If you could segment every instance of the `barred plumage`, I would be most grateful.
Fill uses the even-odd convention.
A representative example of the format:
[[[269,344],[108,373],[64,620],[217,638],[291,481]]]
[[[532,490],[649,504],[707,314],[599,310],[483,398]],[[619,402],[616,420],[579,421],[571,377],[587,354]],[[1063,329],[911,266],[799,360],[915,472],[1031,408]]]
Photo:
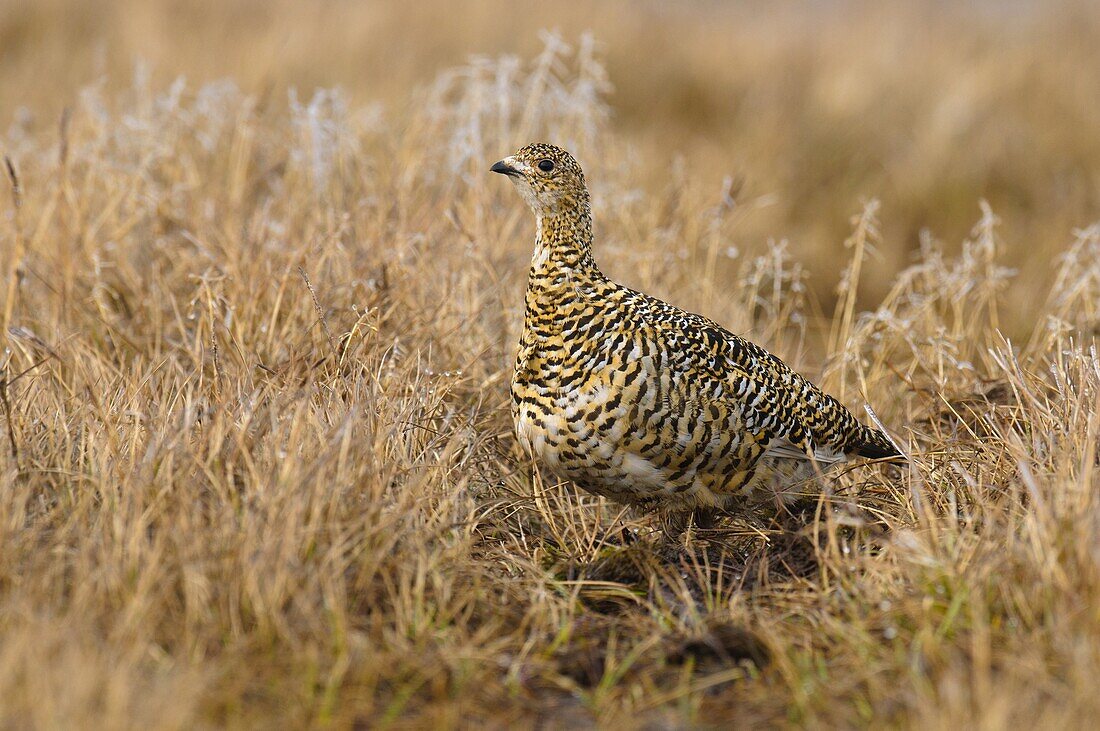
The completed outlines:
[[[709,320],[610,281],[600,272],[591,255],[592,225],[589,195],[581,168],[568,152],[549,144],[533,144],[492,166],[492,171],[508,175],[537,217],[537,236],[526,296],[525,318],[510,391],[517,439],[550,470],[591,492],[622,502],[670,512],[734,508],[787,500],[789,488],[815,474],[814,462],[824,466],[855,456],[882,458],[900,456],[881,431],[863,425],[844,407],[770,353]]]

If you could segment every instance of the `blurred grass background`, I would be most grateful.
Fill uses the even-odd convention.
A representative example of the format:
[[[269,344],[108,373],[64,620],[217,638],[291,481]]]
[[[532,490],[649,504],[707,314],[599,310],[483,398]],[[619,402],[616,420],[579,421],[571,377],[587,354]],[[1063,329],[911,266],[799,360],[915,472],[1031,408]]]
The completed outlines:
[[[811,2],[544,2],[480,0],[459,3],[260,0],[8,0],[0,6],[0,125],[27,109],[35,126],[55,125],[59,113],[85,85],[127,86],[138,62],[146,65],[157,87],[182,74],[193,85],[229,77],[246,92],[283,99],[288,88],[342,87],[354,104],[381,103],[391,119],[409,115],[414,90],[475,54],[533,56],[541,47],[539,29],[557,29],[567,41],[591,30],[613,87],[609,138],[626,145],[640,180],[655,188],[666,182],[676,161],[688,167],[692,184],[719,193],[724,176],[733,176],[744,208],[736,243],[750,250],[768,237],[786,238],[814,276],[814,290],[828,299],[841,246],[864,199],[881,199],[884,237],[891,245],[870,263],[866,296],[880,297],[891,274],[909,262],[924,228],[946,242],[959,242],[979,218],[978,202],[985,198],[1005,224],[1007,260],[1027,273],[1068,243],[1072,231],[1100,214],[1100,13],[1093,2],[882,2],[850,0]],[[1024,277],[1018,296],[1020,312],[1042,282]]]
[[[0,728],[455,727],[781,725],[947,728],[1088,726],[1100,711],[1094,680],[1100,672],[1100,463],[1097,459],[1100,309],[1100,12],[1094,2],[386,2],[6,0],[0,3],[0,147],[16,174],[0,183],[4,345],[0,377]],[[832,479],[811,537],[734,520],[670,555],[653,540],[653,522],[538,475],[513,440],[506,397],[533,234],[529,211],[487,166],[538,134],[569,145],[584,163],[595,198],[598,263],[619,280],[703,313],[767,346],[857,410],[867,401],[913,456],[906,471],[859,466]],[[639,540],[617,546],[624,524]]]

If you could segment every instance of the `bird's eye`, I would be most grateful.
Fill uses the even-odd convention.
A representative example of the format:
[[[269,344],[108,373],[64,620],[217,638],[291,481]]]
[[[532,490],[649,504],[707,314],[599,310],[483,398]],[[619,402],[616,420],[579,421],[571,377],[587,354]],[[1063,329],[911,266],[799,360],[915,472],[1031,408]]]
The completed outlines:
[[[554,168],[554,162],[548,159],[542,159],[537,164],[539,169],[544,172],[551,172]]]

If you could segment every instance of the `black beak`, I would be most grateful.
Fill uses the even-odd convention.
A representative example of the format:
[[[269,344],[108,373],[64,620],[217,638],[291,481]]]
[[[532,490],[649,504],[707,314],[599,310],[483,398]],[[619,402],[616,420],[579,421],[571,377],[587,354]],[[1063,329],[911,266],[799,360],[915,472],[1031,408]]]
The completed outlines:
[[[508,165],[503,161],[495,162],[490,169],[493,172],[508,175],[513,175],[518,174],[518,171]]]

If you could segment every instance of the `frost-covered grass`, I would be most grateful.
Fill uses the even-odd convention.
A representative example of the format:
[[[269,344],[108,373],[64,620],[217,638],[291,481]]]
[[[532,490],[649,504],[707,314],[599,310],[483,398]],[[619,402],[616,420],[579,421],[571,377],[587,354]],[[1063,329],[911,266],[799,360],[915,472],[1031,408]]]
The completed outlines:
[[[11,166],[0,211],[4,351],[0,380],[0,724],[13,727],[534,726],[730,725],[1085,726],[1100,710],[1093,682],[1100,673],[1100,359],[1100,224],[1022,252],[1010,225],[1024,214],[971,199],[973,230],[963,241],[897,240],[891,207],[838,187],[812,203],[853,214],[847,237],[798,239],[781,225],[770,238],[753,234],[757,213],[788,205],[735,175],[707,177],[697,141],[654,140],[624,131],[599,42],[547,33],[534,56],[478,56],[391,100],[357,101],[363,90],[272,87],[257,93],[231,79],[200,84],[139,69],[125,85],[109,75],[72,97],[57,125],[15,111],[0,142]],[[622,280],[708,315],[772,348],[860,412],[867,402],[912,457],[905,470],[865,466],[842,473],[801,537],[762,523],[732,523],[672,550],[657,543],[654,523],[539,475],[514,446],[505,402],[533,224],[512,189],[486,173],[490,163],[530,139],[551,139],[573,148],[587,169],[597,205],[598,260]],[[951,155],[958,138],[948,135],[914,145],[911,155]],[[860,95],[826,70],[839,106]],[[977,152],[957,150],[973,171]]]

